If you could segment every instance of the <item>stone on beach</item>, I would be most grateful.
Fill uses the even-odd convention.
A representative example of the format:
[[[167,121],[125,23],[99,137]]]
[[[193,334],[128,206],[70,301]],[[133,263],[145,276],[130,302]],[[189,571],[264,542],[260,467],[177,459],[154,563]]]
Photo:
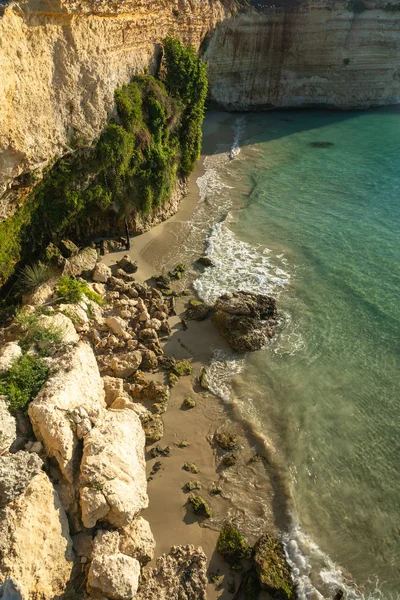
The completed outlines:
[[[214,320],[223,335],[228,341],[234,350],[242,352],[259,350],[273,334],[273,328],[276,324],[277,312],[275,299],[266,295],[247,292],[236,292],[223,295],[216,302]]]

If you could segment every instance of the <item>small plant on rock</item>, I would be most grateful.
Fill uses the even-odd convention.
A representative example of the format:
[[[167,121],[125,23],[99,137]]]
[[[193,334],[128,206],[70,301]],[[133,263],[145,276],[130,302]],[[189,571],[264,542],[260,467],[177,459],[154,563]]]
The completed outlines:
[[[49,375],[49,369],[45,363],[40,359],[34,356],[26,355],[22,355],[11,367],[6,373],[0,375],[0,394],[5,395],[11,411],[14,412],[21,409],[26,409],[29,403],[36,397]]]
[[[89,299],[102,306],[103,302],[101,296],[89,288],[85,283],[63,275],[57,285],[57,295],[61,298],[65,299],[67,303],[77,303],[81,301],[84,295]]]
[[[21,289],[27,292],[34,290],[42,284],[48,281],[54,274],[54,270],[50,266],[40,262],[33,265],[27,265],[22,269],[21,274],[20,283]]]

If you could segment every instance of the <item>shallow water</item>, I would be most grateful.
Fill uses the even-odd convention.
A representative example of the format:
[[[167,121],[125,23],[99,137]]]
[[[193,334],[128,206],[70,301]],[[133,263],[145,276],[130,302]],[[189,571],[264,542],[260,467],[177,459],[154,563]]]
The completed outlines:
[[[378,111],[346,113],[310,111],[277,112],[239,117],[229,134],[231,144],[219,146],[215,155],[206,159],[206,173],[199,182],[201,201],[192,221],[193,233],[214,224],[209,236],[207,252],[217,266],[206,270],[194,283],[199,294],[209,302],[224,291],[238,289],[269,292],[277,294],[285,325],[281,334],[265,349],[246,358],[234,379],[234,390],[243,412],[280,452],[285,466],[281,475],[291,488],[293,498],[291,531],[286,534],[287,549],[295,566],[302,597],[317,597],[316,590],[329,598],[338,587],[347,585],[348,598],[396,598],[400,581],[400,438],[398,432],[400,420],[399,330],[400,318],[400,205],[399,201],[400,111],[388,109]],[[326,147],[315,147],[314,142],[330,142]],[[226,379],[222,395],[229,395]]]

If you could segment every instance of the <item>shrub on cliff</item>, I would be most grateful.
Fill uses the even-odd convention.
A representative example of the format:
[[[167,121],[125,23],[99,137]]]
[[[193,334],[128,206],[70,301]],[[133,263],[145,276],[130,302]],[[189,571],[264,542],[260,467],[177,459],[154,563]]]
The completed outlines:
[[[135,212],[148,214],[168,200],[174,188],[178,174],[185,176],[190,173],[200,153],[205,100],[207,93],[206,67],[193,48],[186,47],[173,37],[164,41],[165,67],[162,81],[147,74],[134,77],[131,83],[115,91],[117,117],[111,121],[94,144],[88,147],[80,147],[56,162],[47,172],[15,215],[0,224],[0,285],[14,272],[16,265],[41,254],[50,241],[56,241],[67,235],[73,237],[76,231],[85,232],[85,223],[96,220],[101,224],[102,219],[121,220]]]
[[[40,359],[34,356],[28,355],[23,355],[13,364],[9,371],[0,375],[0,394],[5,395],[9,406],[12,411],[26,408],[30,401],[34,399],[47,379],[49,372],[47,365]]]

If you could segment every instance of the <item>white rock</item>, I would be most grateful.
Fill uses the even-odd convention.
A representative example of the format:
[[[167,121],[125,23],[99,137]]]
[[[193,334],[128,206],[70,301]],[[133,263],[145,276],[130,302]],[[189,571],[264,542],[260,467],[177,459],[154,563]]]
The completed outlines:
[[[52,600],[57,597],[61,597],[70,578],[73,565],[73,554],[67,518],[58,496],[45,473],[41,470],[30,482],[24,493],[0,511],[0,581],[13,575],[21,584],[29,599],[38,598],[42,600]]]
[[[69,317],[74,322],[75,328],[79,330],[81,326],[88,324],[89,320],[86,310],[77,304],[61,304],[57,307],[59,311]]]
[[[103,418],[84,439],[83,454],[81,464],[81,503],[83,524],[89,528],[94,526],[98,519],[102,519],[117,527],[124,526],[131,522],[139,511],[148,506],[147,486],[144,453],[145,437],[139,418],[132,410],[108,410],[103,414]]]
[[[0,373],[3,373],[9,370],[14,362],[22,355],[22,351],[18,343],[14,342],[9,342],[4,345],[0,350]]]
[[[117,316],[105,318],[105,322],[108,328],[116,335],[125,339],[130,337],[126,329],[127,327],[126,322],[122,318]]]
[[[4,398],[5,397],[0,397],[0,454],[4,453],[4,452],[9,450],[11,446],[15,441],[17,437],[16,430],[16,422],[15,418],[11,415],[8,409],[8,406]]]
[[[46,383],[34,401],[30,403],[28,413],[36,436],[43,444],[48,455],[55,457],[63,474],[68,481],[72,482],[76,463],[79,458],[78,438],[76,432],[76,426],[71,417],[74,410],[79,407],[84,408],[91,422],[95,424],[101,411],[105,407],[103,382],[100,376],[96,360],[91,348],[86,342],[79,342],[76,346],[65,353],[61,362],[57,365],[59,369]]]
[[[143,517],[140,516],[127,526],[120,530],[120,539],[119,548],[122,553],[137,559],[142,564],[146,564],[154,558],[154,555],[156,543],[149,524]]]
[[[129,377],[135,373],[139,367],[142,361],[142,354],[138,351],[134,351],[128,353],[116,354],[114,358],[110,361],[110,366],[116,377],[125,378]]]
[[[96,282],[91,286],[94,291],[102,297],[104,296],[105,292],[105,287],[103,283]]]
[[[101,262],[98,262],[95,267],[92,275],[93,281],[101,283],[106,283],[108,279],[112,274],[111,270],[108,266]]]
[[[60,333],[62,337],[62,341],[66,344],[71,344],[79,342],[79,336],[76,331],[73,322],[69,317],[62,313],[56,313],[53,315],[43,315],[38,318],[38,323],[46,329],[55,331]]]

